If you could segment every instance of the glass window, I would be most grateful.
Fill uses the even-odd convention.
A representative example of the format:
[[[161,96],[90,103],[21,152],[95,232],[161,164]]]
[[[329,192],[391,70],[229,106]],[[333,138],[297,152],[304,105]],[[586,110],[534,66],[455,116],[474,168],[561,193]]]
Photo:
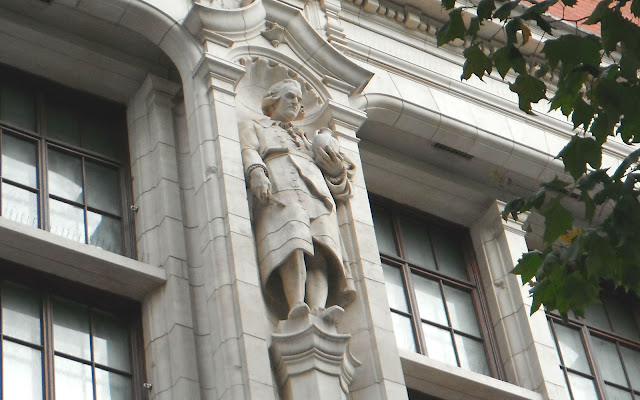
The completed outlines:
[[[39,281],[39,273],[34,280],[30,272],[28,279],[21,275],[16,278],[2,270],[3,263],[0,267],[0,398],[8,400],[42,400],[46,399],[83,400],[131,400],[141,398],[134,391],[134,382],[141,381],[133,372],[141,369],[140,358],[134,359],[139,332],[139,308],[137,304],[82,288],[62,286],[53,278]]]
[[[97,246],[112,252],[134,256],[130,215],[124,212],[128,192],[125,188],[128,160],[124,107],[68,89],[8,68],[0,67],[0,215],[15,221],[44,229],[69,239]]]
[[[469,238],[466,230],[402,208],[390,202],[373,202],[372,209],[376,235],[379,242],[382,265],[397,343],[400,348],[416,351],[443,362],[483,374],[501,378],[498,360],[492,353],[487,351],[488,343],[486,332],[486,325],[480,317],[486,315],[478,301],[480,291],[478,283],[470,271],[471,265],[468,261],[469,253]]]
[[[555,340],[561,368],[565,377],[570,398],[574,400],[592,399],[597,400],[640,399],[640,342],[638,338],[638,316],[634,310],[638,310],[638,301],[630,295],[608,295],[598,304],[594,304],[585,311],[585,318],[572,318],[564,323],[556,314],[548,314],[549,323]]]

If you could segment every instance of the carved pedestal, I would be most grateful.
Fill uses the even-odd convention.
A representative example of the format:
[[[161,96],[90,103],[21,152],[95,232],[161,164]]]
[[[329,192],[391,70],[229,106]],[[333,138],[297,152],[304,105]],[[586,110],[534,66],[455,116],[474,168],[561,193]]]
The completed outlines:
[[[348,351],[348,345],[352,335],[336,333],[335,320],[343,315],[344,310],[336,305],[318,314],[303,313],[280,322],[272,338],[271,355],[281,390],[283,400],[348,400],[348,388],[353,378],[354,370],[361,363]]]

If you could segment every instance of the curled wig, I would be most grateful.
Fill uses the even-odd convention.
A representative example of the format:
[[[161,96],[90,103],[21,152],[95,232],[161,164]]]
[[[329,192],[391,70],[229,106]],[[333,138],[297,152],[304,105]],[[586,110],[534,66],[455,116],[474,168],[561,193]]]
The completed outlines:
[[[271,117],[274,108],[276,104],[282,96],[284,89],[289,86],[295,86],[302,94],[302,88],[301,84],[297,81],[293,79],[285,79],[276,83],[269,88],[263,97],[262,104],[262,110],[265,115]],[[299,113],[296,119],[298,120],[303,118],[304,114],[304,109],[302,105],[301,106]]]

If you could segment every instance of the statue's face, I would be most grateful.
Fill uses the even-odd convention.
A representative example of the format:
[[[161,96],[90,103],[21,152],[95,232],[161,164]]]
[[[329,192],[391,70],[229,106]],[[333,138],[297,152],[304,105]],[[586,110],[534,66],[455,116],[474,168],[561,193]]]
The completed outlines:
[[[284,122],[291,122],[297,117],[300,111],[302,99],[302,93],[294,84],[283,88],[280,94],[280,98],[275,105],[271,117],[272,119]]]

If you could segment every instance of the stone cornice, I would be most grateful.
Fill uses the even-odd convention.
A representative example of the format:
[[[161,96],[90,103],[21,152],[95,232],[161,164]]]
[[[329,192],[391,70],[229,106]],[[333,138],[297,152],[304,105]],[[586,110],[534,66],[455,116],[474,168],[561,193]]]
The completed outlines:
[[[286,4],[277,0],[264,0],[264,4],[267,14],[267,20],[285,29],[280,38],[274,40],[286,42],[294,52],[312,68],[322,76],[329,76],[344,82],[353,87],[351,94],[356,94],[362,91],[371,78],[373,74],[350,60],[320,36],[307,20],[300,9]],[[272,25],[271,30],[276,26]]]

